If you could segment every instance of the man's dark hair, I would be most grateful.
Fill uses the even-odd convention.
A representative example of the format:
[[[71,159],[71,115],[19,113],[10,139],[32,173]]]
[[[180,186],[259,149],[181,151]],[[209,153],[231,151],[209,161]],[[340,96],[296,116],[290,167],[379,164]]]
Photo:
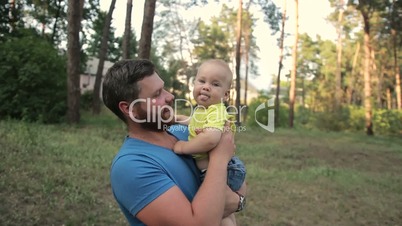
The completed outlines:
[[[150,61],[145,59],[140,59],[136,60],[122,60],[114,64],[107,72],[105,78],[103,82],[102,93],[103,101],[106,106],[123,121],[126,122],[126,118],[119,108],[119,101],[125,101],[130,102],[137,99],[140,91],[140,87],[138,86],[137,82],[148,76],[150,76],[155,72],[156,72],[154,64]]]

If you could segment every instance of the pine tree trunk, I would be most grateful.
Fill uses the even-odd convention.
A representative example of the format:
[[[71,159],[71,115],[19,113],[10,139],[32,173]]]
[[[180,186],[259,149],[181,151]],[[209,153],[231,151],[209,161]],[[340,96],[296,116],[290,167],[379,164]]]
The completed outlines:
[[[390,88],[388,88],[386,89],[387,101],[387,109],[390,110],[392,109],[392,99],[391,92]]]
[[[402,109],[402,100],[401,83],[400,70],[398,62],[398,40],[396,26],[396,18],[398,15],[398,8],[395,0],[393,0],[393,4],[392,18],[392,22],[391,20],[392,26],[391,33],[393,41],[393,51],[394,65],[395,81],[396,85],[395,89],[396,95],[397,105],[397,109]]]
[[[100,92],[101,80],[102,82],[104,64],[106,57],[107,54],[109,37],[108,36],[110,29],[112,18],[113,13],[116,1],[117,0],[112,0],[111,3],[108,13],[106,17],[102,35],[101,46],[98,57],[99,59],[97,70],[94,87],[93,96],[93,100],[92,113],[95,114],[99,114],[101,110]]]
[[[139,43],[139,50],[138,57],[142,59],[150,59],[151,51],[151,47],[153,28],[154,15],[155,13],[156,0],[146,0],[144,3],[144,13],[142,27],[141,33],[141,37]]]
[[[285,24],[286,18],[286,8],[287,4],[286,0],[284,0],[282,16],[282,26],[280,38],[280,54],[279,59],[278,74],[276,83],[277,85],[276,89],[275,108],[275,125],[278,126],[279,126],[279,116],[280,102],[279,98],[280,88],[280,80],[281,70],[283,66],[282,62],[283,60],[283,53],[284,47],[283,49],[284,41]]]
[[[131,24],[131,20],[132,4],[132,0],[127,0],[126,18],[125,23],[125,28],[122,46],[123,54],[123,59],[129,59],[130,57],[130,44]]]
[[[9,19],[10,33],[13,33],[15,30],[15,24],[17,19],[15,15],[16,11],[16,7],[15,4],[16,4],[15,0],[10,0],[9,3]]]
[[[344,2],[343,0],[339,0],[339,11],[337,29],[338,36],[337,45],[337,55],[336,76],[336,93],[335,98],[336,108],[339,108],[341,104],[342,94],[342,90],[341,86],[342,82],[341,70],[342,66],[342,27],[343,15],[344,9],[343,11]]]
[[[293,128],[294,118],[294,109],[296,94],[296,84],[297,64],[297,56],[298,36],[298,0],[295,0],[295,35],[293,48],[292,53],[292,57],[293,61],[292,66],[291,77],[289,93],[289,124],[290,128]]]
[[[54,22],[52,34],[51,39],[52,43],[55,43],[55,39],[57,31],[57,27],[58,19],[60,18],[60,14],[61,12],[62,6],[61,4],[62,0],[57,0],[57,9],[55,17],[55,22]]]
[[[358,42],[357,45],[353,59],[351,75],[352,79],[350,81],[348,85],[347,94],[347,103],[350,104],[354,104],[354,100],[353,95],[355,91],[354,92],[355,78],[355,70],[359,53],[360,51],[360,42]]]
[[[398,47],[396,34],[396,30],[392,30],[393,42],[393,51],[394,65],[395,81],[396,85],[395,88],[397,104],[397,109],[402,109],[402,101],[401,84],[400,71],[398,61]]]
[[[384,73],[385,69],[383,64],[382,66],[379,73],[378,74],[377,92],[377,104],[378,108],[382,108],[385,107],[384,104],[385,100],[384,102],[383,90],[384,91]]]
[[[247,100],[248,96],[248,82],[249,64],[249,52],[247,51],[245,53],[245,86],[244,99],[245,111],[243,115],[243,122],[246,122],[247,118],[248,110],[248,106],[247,108],[248,102]],[[246,48],[247,49],[247,45]]]
[[[364,22],[364,49],[365,53],[364,60],[364,95],[365,117],[365,124],[366,134],[369,135],[374,135],[372,119],[371,93],[371,88],[370,65],[370,52],[371,54],[370,47],[370,29],[369,18],[367,14],[362,11],[362,14]]]
[[[81,23],[81,18],[80,16],[82,8],[80,8],[80,1],[70,0],[68,2],[68,15],[67,54],[67,77],[68,75],[67,82],[68,95],[67,100],[68,107],[67,114],[67,121],[70,123],[78,123],[80,120],[80,73],[79,69],[80,63],[80,51],[79,34]]]
[[[236,73],[236,109],[239,111],[237,115],[236,120],[237,125],[241,124],[240,112],[241,106],[240,100],[241,96],[240,93],[241,89],[240,80],[240,66],[241,60],[240,62],[241,55],[240,57],[241,50],[240,52],[241,44],[242,23],[242,0],[239,0],[237,16],[237,24],[236,45],[236,57],[235,55],[236,63],[236,69],[235,67]]]

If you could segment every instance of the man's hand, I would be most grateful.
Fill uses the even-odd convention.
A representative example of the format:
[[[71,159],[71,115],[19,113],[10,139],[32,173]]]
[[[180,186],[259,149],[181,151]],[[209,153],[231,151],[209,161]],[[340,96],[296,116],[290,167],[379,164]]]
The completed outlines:
[[[210,158],[210,160],[214,158],[222,158],[222,162],[228,163],[230,160],[234,155],[236,146],[235,146],[233,133],[230,128],[230,124],[231,123],[227,122],[226,123],[219,142],[217,146],[211,150],[209,154]]]
[[[242,185],[238,191],[237,192],[244,196],[246,196],[247,192],[247,186],[245,180]]]

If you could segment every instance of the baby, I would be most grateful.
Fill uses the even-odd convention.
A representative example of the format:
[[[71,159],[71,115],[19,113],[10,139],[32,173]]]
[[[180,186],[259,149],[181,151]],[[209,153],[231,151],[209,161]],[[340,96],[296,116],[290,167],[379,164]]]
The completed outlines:
[[[178,141],[174,147],[174,152],[178,154],[192,154],[201,173],[201,177],[202,181],[208,166],[208,152],[218,144],[226,121],[231,122],[231,129],[235,132],[233,121],[234,117],[228,114],[224,103],[228,100],[233,76],[229,66],[222,60],[213,59],[203,62],[199,68],[194,81],[194,85],[193,96],[197,104],[193,114],[190,119],[184,120],[182,116],[180,120],[188,122],[189,136],[188,141]],[[245,179],[246,172],[244,164],[234,155],[228,165],[228,186],[235,192],[239,190]]]

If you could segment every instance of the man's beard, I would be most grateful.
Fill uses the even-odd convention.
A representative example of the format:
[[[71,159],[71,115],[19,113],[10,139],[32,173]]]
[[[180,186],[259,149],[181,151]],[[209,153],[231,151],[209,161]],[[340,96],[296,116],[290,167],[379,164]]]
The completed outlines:
[[[152,115],[152,113],[148,113],[140,107],[138,107],[137,112],[138,116],[137,117],[138,120],[141,120],[145,122],[139,123],[142,128],[148,130],[154,131],[161,132],[167,129],[172,123],[170,122],[162,121],[162,116],[158,114],[155,111]],[[148,119],[148,114],[150,114],[149,120]]]

